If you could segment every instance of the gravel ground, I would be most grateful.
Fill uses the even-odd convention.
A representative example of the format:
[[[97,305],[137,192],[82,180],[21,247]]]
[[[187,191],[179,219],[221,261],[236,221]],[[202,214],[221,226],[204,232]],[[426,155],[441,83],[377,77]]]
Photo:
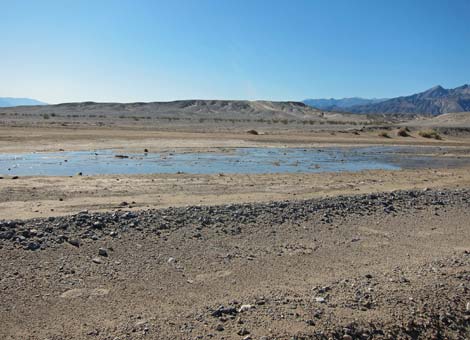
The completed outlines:
[[[470,227],[470,189],[436,190],[426,189],[319,199],[200,207],[196,206],[140,211],[118,211],[106,213],[83,212],[69,216],[0,222],[0,271],[2,275],[0,279],[0,339],[334,339],[466,339],[470,337]]]

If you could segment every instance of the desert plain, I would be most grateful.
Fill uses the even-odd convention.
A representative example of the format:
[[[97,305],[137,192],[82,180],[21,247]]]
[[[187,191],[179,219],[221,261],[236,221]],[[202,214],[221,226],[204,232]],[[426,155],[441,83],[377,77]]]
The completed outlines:
[[[242,173],[198,173],[88,174],[77,167],[76,173],[66,176],[18,175],[3,162],[0,177],[0,339],[466,339],[470,337],[470,129],[470,124],[457,115],[443,118],[388,119],[314,112],[287,105],[274,120],[262,112],[253,120],[239,115],[216,119],[196,111],[173,118],[169,114],[133,113],[109,115],[90,104],[78,108],[49,112],[47,108],[1,109],[0,155],[107,150],[126,157],[145,152],[169,155],[189,153],[227,153],[234,149],[266,148],[303,149],[381,147],[410,147],[414,154],[397,154],[399,169],[385,170]],[[425,155],[425,163],[406,161],[414,156]],[[425,136],[422,131],[434,131],[434,137]]]

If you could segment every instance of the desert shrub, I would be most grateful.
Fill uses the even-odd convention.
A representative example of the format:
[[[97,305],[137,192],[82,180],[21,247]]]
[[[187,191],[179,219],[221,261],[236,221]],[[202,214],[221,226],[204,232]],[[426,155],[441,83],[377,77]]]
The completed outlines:
[[[391,138],[389,134],[385,131],[383,131],[379,133],[378,136],[380,137],[387,138]]]
[[[257,131],[253,129],[247,131],[248,134],[257,135],[259,134],[258,131]]]
[[[50,118],[49,114],[45,113],[44,115],[43,113],[43,119],[49,119]]]
[[[402,127],[397,131],[397,135],[403,137],[407,137],[411,136],[409,134],[409,129],[406,127]]]
[[[438,132],[434,130],[428,130],[424,131],[419,131],[418,135],[424,138],[430,138],[438,140],[441,140],[442,138]]]

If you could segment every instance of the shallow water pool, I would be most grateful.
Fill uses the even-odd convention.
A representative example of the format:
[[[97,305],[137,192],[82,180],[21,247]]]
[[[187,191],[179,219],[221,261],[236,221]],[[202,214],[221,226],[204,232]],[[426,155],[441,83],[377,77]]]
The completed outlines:
[[[469,161],[460,158],[431,156],[433,149],[429,148],[417,155],[416,148],[406,147],[368,147],[340,148],[327,147],[323,148],[246,148],[222,149],[210,152],[156,153],[126,154],[128,158],[118,157],[119,152],[112,150],[78,151],[13,154],[0,154],[0,174],[7,175],[34,176],[38,175],[57,176],[70,176],[80,172],[84,175],[123,174],[189,173],[194,174],[238,173],[256,174],[261,173],[339,172],[344,171],[356,171],[376,169],[394,170],[404,168],[431,167],[447,167],[458,166]]]

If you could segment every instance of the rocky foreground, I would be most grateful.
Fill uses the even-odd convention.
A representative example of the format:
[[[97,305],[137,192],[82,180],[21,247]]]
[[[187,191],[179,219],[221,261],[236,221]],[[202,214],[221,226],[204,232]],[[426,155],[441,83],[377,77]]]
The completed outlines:
[[[454,190],[416,190],[300,201],[177,208],[133,212],[81,213],[71,216],[0,222],[0,318],[2,339],[369,339],[470,339],[470,189]]]

